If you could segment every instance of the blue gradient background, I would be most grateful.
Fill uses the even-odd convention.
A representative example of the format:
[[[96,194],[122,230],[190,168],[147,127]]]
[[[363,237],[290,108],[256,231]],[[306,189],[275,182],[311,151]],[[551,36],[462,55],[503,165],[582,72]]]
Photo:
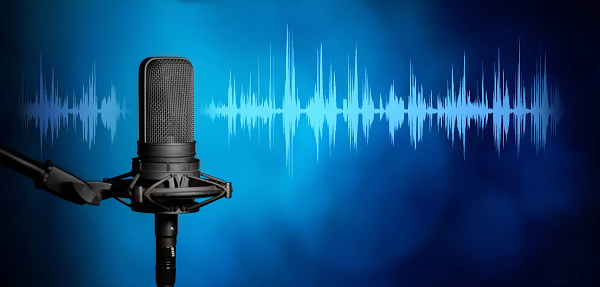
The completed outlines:
[[[142,58],[161,55],[185,56],[194,64],[196,104],[195,137],[203,171],[234,182],[234,197],[211,204],[196,214],[180,216],[180,233],[178,239],[177,286],[295,286],[356,285],[360,286],[503,285],[596,285],[599,279],[598,178],[599,129],[597,122],[600,59],[599,24],[591,7],[551,2],[496,3],[428,1],[389,3],[381,1],[279,1],[207,1],[26,1],[4,3],[0,13],[0,102],[1,142],[40,161],[46,159],[86,180],[97,180],[127,172],[137,151],[137,70]],[[286,167],[283,134],[275,133],[275,147],[269,151],[266,128],[249,136],[240,133],[227,144],[227,122],[199,116],[198,108],[211,100],[226,101],[229,70],[241,80],[256,72],[258,56],[261,60],[261,78],[268,79],[269,44],[275,58],[276,81],[284,78],[285,32],[288,25],[293,32],[300,101],[307,101],[314,88],[316,73],[316,51],[323,42],[325,64],[332,63],[338,74],[338,86],[343,87],[348,57],[358,45],[360,79],[366,65],[374,95],[387,92],[393,80],[402,97],[408,89],[409,60],[413,63],[415,74],[426,89],[443,92],[453,64],[457,71],[466,52],[467,88],[475,92],[483,61],[488,84],[499,47],[509,86],[513,88],[520,40],[522,69],[527,88],[531,83],[540,50],[547,55],[549,81],[558,84],[567,113],[539,156],[526,133],[518,158],[512,132],[500,158],[496,155],[490,126],[479,138],[475,129],[468,130],[465,160],[459,143],[453,147],[443,133],[427,132],[415,151],[411,146],[406,125],[397,133],[395,146],[390,145],[386,124],[374,121],[368,144],[360,136],[357,151],[351,150],[345,127],[339,124],[335,150],[329,151],[323,141],[318,162],[312,132],[302,120],[295,135],[293,178]],[[135,213],[113,200],[102,202],[101,207],[77,206],[34,188],[32,181],[0,166],[3,188],[0,194],[2,224],[0,269],[4,286],[152,286],[154,282],[154,235],[152,215]],[[100,127],[92,150],[81,139],[80,130],[66,129],[51,145],[46,139],[41,159],[38,131],[31,127],[28,132],[14,119],[17,100],[23,82],[31,97],[39,85],[39,54],[43,55],[44,73],[48,78],[53,67],[61,91],[80,91],[96,62],[97,93],[105,98],[113,82],[121,99],[125,98],[132,113],[119,125],[113,146],[108,131]]]

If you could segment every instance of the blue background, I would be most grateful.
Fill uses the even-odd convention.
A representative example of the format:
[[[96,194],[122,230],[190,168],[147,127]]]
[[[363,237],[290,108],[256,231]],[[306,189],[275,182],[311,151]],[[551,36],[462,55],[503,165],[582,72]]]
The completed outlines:
[[[179,216],[177,286],[294,286],[357,285],[361,286],[500,285],[596,285],[599,277],[598,176],[599,130],[596,117],[599,105],[600,60],[599,23],[591,6],[546,1],[542,3],[478,3],[484,1],[413,1],[393,3],[377,1],[208,1],[14,1],[3,3],[0,15],[0,102],[1,142],[39,161],[48,160],[88,181],[128,172],[137,151],[137,75],[139,63],[146,57],[164,55],[188,57],[195,68],[195,137],[203,171],[231,181],[235,189],[233,198],[212,203],[196,214]],[[285,165],[285,146],[280,124],[275,126],[274,148],[269,149],[266,128],[232,137],[228,145],[227,122],[199,116],[199,110],[212,99],[225,103],[230,71],[241,80],[256,72],[260,57],[262,78],[267,78],[269,46],[276,60],[276,79],[283,80],[286,26],[293,32],[300,101],[307,101],[314,88],[316,73],[316,51],[323,43],[325,64],[331,63],[337,69],[339,86],[344,87],[348,56],[358,47],[360,72],[366,65],[373,94],[386,93],[393,80],[398,91],[408,91],[409,61],[420,83],[435,92],[443,93],[453,64],[457,71],[466,53],[468,88],[475,92],[482,62],[489,78],[499,49],[510,87],[514,82],[520,40],[523,75],[529,87],[541,52],[547,56],[548,78],[559,87],[566,112],[555,135],[550,135],[544,151],[537,155],[526,134],[518,157],[512,132],[500,157],[496,154],[490,125],[479,137],[475,128],[467,132],[467,153],[436,130],[426,133],[416,150],[410,144],[407,126],[397,132],[395,145],[390,143],[386,122],[374,121],[368,145],[360,135],[357,149],[351,149],[344,123],[338,126],[336,146],[330,150],[323,139],[318,162],[312,132],[302,120],[296,132],[293,177]],[[154,282],[154,243],[153,216],[134,212],[112,199],[96,207],[75,205],[33,188],[32,181],[0,166],[3,188],[0,194],[2,281],[5,286],[152,286]],[[131,114],[119,122],[116,139],[111,145],[109,132],[99,125],[93,147],[82,141],[80,129],[67,128],[51,143],[47,137],[40,153],[40,135],[31,122],[27,130],[16,119],[17,99],[24,86],[31,97],[39,87],[40,52],[43,58],[43,74],[49,78],[53,67],[61,91],[81,91],[96,63],[97,93],[104,98],[114,83],[119,99],[126,99]]]

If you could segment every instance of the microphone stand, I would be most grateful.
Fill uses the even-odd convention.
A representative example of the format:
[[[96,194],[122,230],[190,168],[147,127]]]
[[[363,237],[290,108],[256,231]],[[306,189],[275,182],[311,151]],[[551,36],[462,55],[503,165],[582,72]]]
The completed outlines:
[[[99,205],[102,198],[100,194],[92,188],[89,182],[85,182],[73,175],[55,166],[48,160],[43,165],[3,145],[0,145],[0,163],[28,177],[34,181],[35,187],[43,189],[61,198],[80,205],[85,204]]]
[[[199,208],[224,197],[231,198],[232,187],[230,183],[203,173],[198,172],[199,176],[184,176],[183,179],[188,183],[185,187],[169,185],[168,182],[173,181],[174,176],[170,174],[146,188],[147,183],[140,179],[140,174],[133,171],[111,178],[105,178],[102,182],[94,181],[84,181],[73,175],[55,166],[49,160],[42,164],[5,146],[0,143],[0,163],[32,179],[37,189],[41,188],[61,198],[80,205],[86,204],[99,205],[101,200],[113,198],[139,212],[155,213],[156,259],[156,281],[158,287],[174,287],[176,273],[175,262],[176,254],[175,249],[178,230],[178,214],[198,212]],[[198,203],[193,200],[196,198],[209,198]],[[122,199],[129,198],[130,203]]]

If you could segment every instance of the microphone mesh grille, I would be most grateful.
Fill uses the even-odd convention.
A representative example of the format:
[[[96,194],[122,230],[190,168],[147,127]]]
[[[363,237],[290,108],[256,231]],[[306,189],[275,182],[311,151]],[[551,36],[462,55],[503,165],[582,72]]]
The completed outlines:
[[[151,61],[148,65],[146,73],[146,143],[186,143],[193,142],[193,136],[194,108],[193,101],[194,97],[193,92],[193,69],[191,63],[185,59],[173,58],[162,58]]]

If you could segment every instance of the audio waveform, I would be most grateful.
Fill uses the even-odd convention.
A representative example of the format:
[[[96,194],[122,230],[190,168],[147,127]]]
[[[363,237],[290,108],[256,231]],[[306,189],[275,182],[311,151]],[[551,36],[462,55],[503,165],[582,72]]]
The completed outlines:
[[[39,89],[31,101],[23,90],[18,101],[18,113],[21,124],[28,130],[30,122],[34,123],[40,134],[40,154],[42,154],[44,140],[49,136],[51,143],[58,137],[61,129],[68,129],[71,122],[73,130],[77,130],[78,121],[81,128],[83,141],[87,143],[90,150],[95,143],[98,118],[102,124],[110,133],[112,144],[116,135],[117,124],[121,117],[125,119],[129,112],[124,98],[121,104],[117,99],[115,86],[111,84],[110,93],[99,102],[96,87],[96,80],[95,65],[93,66],[91,75],[88,79],[87,86],[83,84],[80,97],[73,90],[70,96],[65,91],[62,96],[58,88],[58,84],[55,80],[53,68],[50,84],[50,89],[47,88],[48,83],[43,74],[42,58],[40,56],[40,66]]]
[[[409,89],[406,102],[398,96],[395,83],[391,84],[388,93],[379,96],[378,106],[374,102],[366,68],[361,88],[359,87],[358,64],[358,48],[354,54],[353,70],[348,59],[347,76],[347,94],[341,107],[336,105],[338,94],[335,73],[330,63],[328,86],[324,85],[322,45],[317,51],[317,75],[313,96],[303,105],[299,102],[293,43],[288,29],[286,43],[284,92],[281,106],[275,105],[275,93],[273,56],[269,60],[269,81],[268,96],[260,95],[260,78],[258,92],[252,90],[252,78],[246,91],[243,87],[237,92],[235,77],[229,76],[228,99],[226,104],[215,103],[214,99],[201,111],[213,121],[217,118],[224,118],[228,120],[229,137],[236,134],[237,119],[239,118],[240,129],[250,131],[258,126],[267,125],[269,129],[269,146],[272,147],[275,117],[282,117],[286,152],[286,166],[293,171],[294,134],[302,116],[306,117],[309,126],[314,132],[318,161],[319,155],[319,144],[322,140],[324,127],[328,127],[329,151],[335,144],[338,116],[342,115],[347,125],[351,148],[357,148],[359,126],[368,145],[370,127],[376,117],[388,122],[390,142],[394,145],[397,131],[403,126],[406,117],[408,122],[410,143],[415,149],[422,140],[425,121],[429,118],[429,130],[436,115],[438,131],[442,128],[446,131],[446,137],[452,141],[452,146],[456,140],[462,141],[463,159],[466,153],[466,133],[473,121],[479,130],[484,131],[490,118],[492,119],[494,146],[499,156],[507,141],[511,120],[514,126],[513,131],[518,155],[529,117],[531,141],[537,152],[545,148],[548,129],[554,134],[563,114],[563,107],[557,87],[549,84],[546,72],[546,60],[536,65],[536,72],[529,90],[526,90],[521,70],[520,47],[514,91],[509,91],[507,78],[500,66],[500,54],[498,50],[498,63],[494,65],[493,84],[490,101],[488,101],[489,93],[485,90],[483,69],[481,81],[481,95],[472,96],[467,88],[465,70],[467,55],[463,55],[463,74],[455,87],[453,67],[445,98],[437,95],[434,105],[432,90],[427,96],[423,91],[422,85],[418,86],[411,62],[410,66]]]

